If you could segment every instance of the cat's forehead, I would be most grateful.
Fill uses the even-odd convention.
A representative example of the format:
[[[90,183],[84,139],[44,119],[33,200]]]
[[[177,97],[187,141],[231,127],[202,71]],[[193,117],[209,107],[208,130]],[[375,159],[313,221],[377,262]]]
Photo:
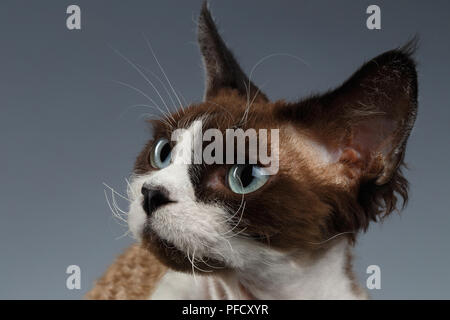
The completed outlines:
[[[175,112],[156,121],[152,121],[155,134],[170,135],[175,129],[187,129],[196,121],[202,121],[202,129],[217,129],[223,132],[228,129],[235,129],[239,128],[244,130],[251,129],[273,129],[278,128],[282,125],[279,118],[274,117],[273,109],[282,107],[283,102],[249,101],[244,97],[231,94],[221,96],[213,100],[209,100],[204,102],[190,105],[179,109]]]

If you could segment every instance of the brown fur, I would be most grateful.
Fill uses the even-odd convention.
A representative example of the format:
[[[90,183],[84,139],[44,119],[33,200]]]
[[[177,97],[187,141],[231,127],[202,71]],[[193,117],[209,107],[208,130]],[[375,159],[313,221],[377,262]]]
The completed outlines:
[[[204,129],[216,128],[224,132],[227,128],[280,129],[280,153],[279,172],[271,177],[263,187],[245,196],[245,212],[235,232],[246,230],[242,235],[282,251],[297,249],[311,257],[320,256],[334,241],[327,241],[339,234],[354,242],[357,233],[367,229],[370,221],[377,221],[397,209],[399,197],[407,200],[408,184],[401,171],[406,143],[416,116],[417,106],[417,76],[414,62],[411,57],[413,44],[387,52],[371,60],[335,90],[295,102],[271,101],[250,82],[219,35],[205,4],[199,20],[199,41],[205,62],[207,81],[205,100],[172,114],[173,120],[152,122],[154,126],[154,140],[149,141],[136,160],[134,173],[143,174],[153,170],[148,159],[155,140],[163,136],[170,140],[171,132],[177,128],[186,128],[195,120],[203,119]],[[164,270],[138,247],[134,247],[112,266],[89,297],[142,297],[141,289],[134,294],[125,282],[137,283],[145,278],[145,288],[150,288]],[[202,202],[221,204],[233,214],[240,206],[243,197],[230,191],[225,177],[230,165],[191,165],[190,173],[197,199]],[[162,242],[148,226],[143,233],[144,244],[166,265],[176,270],[189,270],[191,266],[184,253]],[[129,270],[127,259],[139,259],[137,271]],[[350,255],[347,274],[352,278]],[[145,263],[153,263],[154,269],[145,269]],[[202,269],[215,271],[203,264]],[[330,160],[324,154],[337,157]]]
[[[96,283],[93,289],[86,294],[85,299],[102,300],[116,300],[131,299],[135,300],[148,299],[150,295],[153,291],[157,283],[168,269],[163,265],[147,250],[137,244],[134,244],[118,257],[114,263],[109,267],[105,273]]]

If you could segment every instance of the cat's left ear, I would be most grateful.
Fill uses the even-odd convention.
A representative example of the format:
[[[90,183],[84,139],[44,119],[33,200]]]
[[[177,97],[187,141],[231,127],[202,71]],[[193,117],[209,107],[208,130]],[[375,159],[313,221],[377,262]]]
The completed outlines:
[[[204,1],[198,21],[198,41],[203,59],[206,75],[206,85],[204,99],[210,99],[217,95],[223,89],[235,89],[240,95],[247,96],[251,99],[267,101],[267,97],[250,81],[237,62],[231,51],[227,47],[217,30],[217,28],[209,11],[207,1]]]
[[[406,143],[415,120],[417,111],[417,76],[415,62],[411,57],[416,45],[415,40],[401,48],[387,52],[371,60],[365,64],[345,82],[335,90],[321,96],[317,96],[297,104],[293,104],[281,111],[285,117],[302,123],[303,128],[309,128],[312,133],[329,152],[331,161],[342,163],[346,169],[345,174],[356,182],[369,179],[377,185],[388,183],[403,161]]]

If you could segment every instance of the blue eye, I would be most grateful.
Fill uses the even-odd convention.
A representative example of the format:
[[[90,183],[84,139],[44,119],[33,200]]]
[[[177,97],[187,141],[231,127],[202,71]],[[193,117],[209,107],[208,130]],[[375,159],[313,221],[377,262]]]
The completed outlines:
[[[171,158],[171,147],[168,140],[164,138],[161,138],[155,143],[150,155],[150,163],[154,168],[158,169],[162,169],[166,167],[170,164]]]
[[[238,194],[246,194],[255,191],[260,188],[266,183],[269,178],[269,176],[263,167],[260,167],[256,165],[235,165],[230,168],[228,175],[228,185],[232,191]]]

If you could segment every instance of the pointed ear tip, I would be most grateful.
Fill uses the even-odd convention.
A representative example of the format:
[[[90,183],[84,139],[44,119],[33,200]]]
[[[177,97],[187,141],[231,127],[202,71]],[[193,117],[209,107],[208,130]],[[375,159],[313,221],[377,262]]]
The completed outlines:
[[[397,60],[400,59],[402,65],[407,67],[410,71],[414,71],[414,73],[416,72],[416,68],[417,64],[415,57],[414,57],[418,49],[419,45],[419,39],[418,35],[415,35],[415,36],[402,46],[394,50],[393,51]]]
[[[206,32],[208,34],[209,30],[214,29],[214,23],[213,19],[209,10],[209,2],[205,0],[206,1],[203,1],[202,5],[198,19],[197,29],[198,31],[198,35],[201,36]]]
[[[383,64],[387,64],[398,67],[399,66],[406,67],[406,69],[413,70],[415,71],[417,63],[414,56],[418,50],[419,44],[419,38],[417,34],[403,45],[396,48],[388,51],[376,57],[373,61]]]
[[[204,0],[202,3],[202,4],[199,17],[199,22],[203,22],[207,19],[211,18],[211,15],[209,9],[209,2],[206,0]]]
[[[377,65],[381,65],[388,66],[389,69],[394,70],[398,73],[410,80],[417,82],[417,64],[416,60],[414,56],[417,51],[418,47],[418,40],[417,35],[404,45],[394,49],[386,52],[371,60],[377,63]]]
[[[402,52],[402,53],[410,58],[411,58],[414,56],[418,49],[420,40],[418,34],[416,34],[402,46],[398,48],[398,51]]]

